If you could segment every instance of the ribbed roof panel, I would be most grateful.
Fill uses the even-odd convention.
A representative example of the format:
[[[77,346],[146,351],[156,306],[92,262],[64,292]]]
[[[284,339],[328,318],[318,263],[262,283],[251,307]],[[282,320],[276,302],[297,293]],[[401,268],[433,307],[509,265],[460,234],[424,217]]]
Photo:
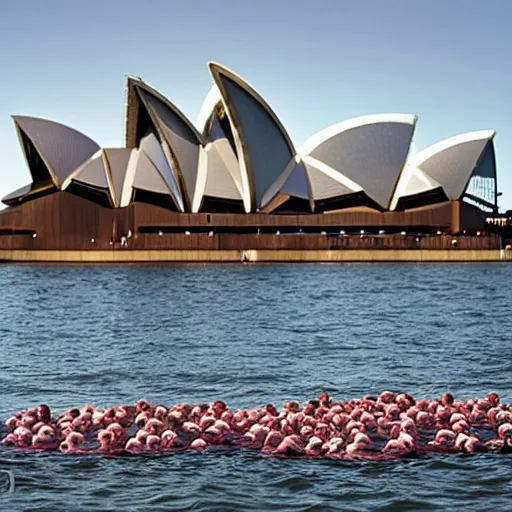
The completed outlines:
[[[148,156],[144,151],[140,151],[134,178],[133,183],[133,188],[137,188],[148,191],[163,194],[170,194],[169,188],[166,182]]]
[[[313,197],[314,200],[321,200],[330,199],[355,193],[355,191],[310,163],[307,163],[306,167],[310,183]]]
[[[161,145],[154,133],[150,132],[140,140],[140,149],[146,153],[157,169],[167,184],[175,203],[178,207],[179,210],[183,211],[183,204],[180,191]]]
[[[196,183],[200,141],[193,130],[189,126],[174,110],[170,108],[163,102],[143,89],[139,91],[144,103],[158,121],[160,129],[164,135],[174,156],[175,161],[173,166],[183,179],[184,191],[190,199],[190,204],[195,189]]]
[[[242,195],[240,189],[241,185],[239,176],[236,175],[239,171],[238,162],[233,152],[229,143],[226,139],[220,139],[210,145],[207,151],[207,174],[204,195],[235,200],[242,200]]]
[[[360,185],[366,194],[383,208],[388,209],[399,177],[407,159],[416,121],[416,116],[403,114],[379,114],[349,120],[330,127],[316,134],[304,144],[300,150],[301,155],[308,155],[324,163],[347,178]]]
[[[418,154],[410,161],[411,165],[418,167],[442,186],[449,199],[454,200],[460,199],[472,174],[484,153],[489,141],[494,137],[495,131],[481,131],[460,135],[446,139],[427,148]],[[487,173],[493,173],[491,168]]]
[[[111,148],[107,149],[103,149],[107,159],[113,187],[114,195],[114,201],[116,206],[120,205],[129,161],[133,150],[129,148]]]
[[[73,180],[81,182],[94,187],[108,189],[108,183],[104,163],[101,152],[98,152],[92,157],[78,168],[71,176]]]
[[[60,187],[67,177],[78,167],[100,149],[97,143],[77,130],[56,122],[44,119],[24,116],[12,116],[18,127],[31,141],[50,171],[53,180],[56,186]]]
[[[241,165],[244,190],[244,195],[249,194],[251,201],[251,210],[253,211],[263,206],[263,198],[268,189],[285,169],[288,163],[295,153],[291,140],[273,111],[263,98],[246,82],[228,69],[214,63],[210,63],[210,67],[215,83],[219,87],[235,137],[238,159]],[[246,199],[246,210],[249,205]]]

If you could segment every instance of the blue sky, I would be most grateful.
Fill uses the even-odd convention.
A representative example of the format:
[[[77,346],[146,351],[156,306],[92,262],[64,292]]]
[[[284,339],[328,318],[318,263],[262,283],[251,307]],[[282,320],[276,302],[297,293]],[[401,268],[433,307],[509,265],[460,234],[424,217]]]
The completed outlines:
[[[84,132],[103,146],[122,145],[125,74],[140,76],[169,97],[194,121],[211,82],[206,63],[212,59],[229,67],[249,81],[272,105],[297,145],[313,133],[333,123],[360,115],[385,112],[413,113],[419,116],[414,145],[419,150],[441,139],[467,131],[495,129],[499,190],[503,192],[500,206],[512,209],[512,136],[511,113],[512,69],[510,65],[512,4],[511,0],[350,0],[260,0],[256,1],[94,0],[82,1],[62,0],[4,0],[0,15],[0,71],[2,78],[0,108],[0,197],[31,180],[9,115],[22,114],[51,118]]]

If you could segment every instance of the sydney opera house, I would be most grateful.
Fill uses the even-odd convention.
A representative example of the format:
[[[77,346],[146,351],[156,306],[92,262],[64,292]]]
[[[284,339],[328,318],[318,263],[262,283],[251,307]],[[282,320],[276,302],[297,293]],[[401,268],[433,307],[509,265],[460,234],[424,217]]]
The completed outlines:
[[[1,199],[7,207],[0,212],[0,250],[62,251],[262,250],[329,250],[356,247],[437,247],[445,234],[453,245],[453,235],[464,234],[470,238],[483,230],[485,217],[497,210],[496,167],[493,139],[496,132],[488,130],[462,134],[443,140],[413,155],[410,151],[417,121],[416,115],[397,113],[370,115],[344,121],[319,131],[297,148],[272,108],[246,81],[228,69],[214,62],[208,64],[214,84],[203,104],[195,125],[167,98],[138,77],[127,77],[123,148],[103,148],[86,135],[56,122],[27,116],[12,116],[32,182]]]

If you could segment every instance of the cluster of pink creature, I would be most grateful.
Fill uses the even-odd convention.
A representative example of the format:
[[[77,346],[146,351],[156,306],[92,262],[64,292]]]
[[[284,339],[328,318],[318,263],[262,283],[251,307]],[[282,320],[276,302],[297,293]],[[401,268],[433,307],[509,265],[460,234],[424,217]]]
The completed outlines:
[[[502,405],[497,393],[490,393],[486,398],[458,401],[448,392],[437,400],[417,400],[405,393],[384,392],[379,395],[344,401],[334,401],[326,392],[303,405],[296,401],[287,402],[280,412],[271,404],[263,407],[230,411],[222,400],[200,406],[182,403],[168,407],[141,400],[135,405],[126,405],[100,410],[89,405],[69,410],[57,418],[53,417],[49,406],[43,405],[16,414],[5,422],[6,432],[1,444],[28,450],[57,450],[67,453],[101,453],[108,454],[166,452],[189,450],[204,450],[210,447],[224,446],[241,447],[272,455],[322,457],[341,459],[388,459],[431,452],[512,452],[512,406]]]

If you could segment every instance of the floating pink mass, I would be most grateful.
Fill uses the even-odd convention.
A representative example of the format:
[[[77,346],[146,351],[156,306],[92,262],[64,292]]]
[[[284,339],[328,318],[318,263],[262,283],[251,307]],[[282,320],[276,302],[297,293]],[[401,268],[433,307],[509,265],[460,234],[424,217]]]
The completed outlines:
[[[203,451],[211,447],[238,447],[276,456],[319,457],[348,460],[384,460],[421,455],[429,452],[456,453],[490,452],[497,453],[512,453],[512,406],[501,404],[498,394],[492,392],[484,398],[458,401],[449,392],[434,400],[417,400],[409,394],[385,391],[379,395],[335,402],[326,392],[302,405],[297,401],[288,401],[280,411],[274,405],[230,411],[224,402],[216,401],[210,404],[176,404],[169,408],[141,400],[135,405],[123,405],[101,410],[89,405],[70,409],[56,419],[46,404],[16,414],[4,422],[1,443],[5,446],[26,450],[58,451],[70,454],[134,454],[164,452]]]

